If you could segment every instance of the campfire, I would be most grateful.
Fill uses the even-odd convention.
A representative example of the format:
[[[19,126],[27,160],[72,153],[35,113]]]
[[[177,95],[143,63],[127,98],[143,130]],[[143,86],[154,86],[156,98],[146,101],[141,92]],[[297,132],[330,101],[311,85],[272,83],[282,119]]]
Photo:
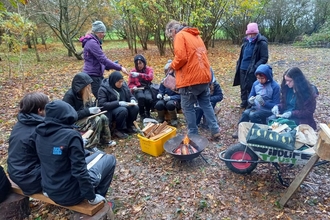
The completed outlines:
[[[196,153],[199,151],[195,148],[197,148],[197,146],[194,142],[189,139],[188,135],[185,135],[185,136],[182,141],[179,145],[179,146],[175,148],[172,152],[173,153],[177,155],[187,155]]]

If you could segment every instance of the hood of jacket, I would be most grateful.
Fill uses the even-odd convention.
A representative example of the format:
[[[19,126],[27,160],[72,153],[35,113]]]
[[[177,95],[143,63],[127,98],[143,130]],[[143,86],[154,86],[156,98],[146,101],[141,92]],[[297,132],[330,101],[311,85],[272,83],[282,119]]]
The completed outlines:
[[[78,94],[81,90],[89,84],[91,84],[93,82],[92,78],[86,73],[82,72],[75,75],[72,81],[71,87],[74,94]]]
[[[66,128],[73,128],[73,124],[77,121],[78,117],[77,113],[73,107],[69,104],[61,100],[56,100],[46,104],[45,108],[46,116],[44,120],[44,123],[40,124],[36,129],[36,131],[39,135],[44,136],[49,136],[61,129]]]
[[[79,39],[79,40],[82,44],[83,49],[84,48],[87,41],[88,42],[90,40],[96,40],[101,46],[101,41],[97,38],[98,37],[92,34],[88,34],[84,36]]]
[[[29,125],[34,125],[36,126],[43,122],[44,122],[44,117],[37,114],[32,113],[28,114],[24,113],[19,113],[17,117],[18,121],[22,123],[22,124]]]
[[[264,64],[260,64],[262,65],[259,65],[255,72],[255,74],[256,76],[258,72],[259,74],[261,73],[265,75],[267,79],[268,80],[265,82],[269,82],[273,81],[273,78],[272,67],[268,66],[270,65]]]
[[[181,30],[184,31],[196,36],[200,34],[200,32],[197,28],[191,27],[186,27]]]

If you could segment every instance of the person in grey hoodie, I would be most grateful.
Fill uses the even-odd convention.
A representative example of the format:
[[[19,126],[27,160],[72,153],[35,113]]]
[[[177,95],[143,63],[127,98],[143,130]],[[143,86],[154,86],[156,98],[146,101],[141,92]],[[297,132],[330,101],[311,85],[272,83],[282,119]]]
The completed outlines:
[[[97,98],[99,88],[103,79],[104,70],[108,70],[113,69],[119,71],[121,71],[127,75],[128,75],[126,68],[123,67],[107,58],[102,49],[102,40],[104,39],[106,32],[106,28],[102,21],[95,21],[92,25],[92,29],[84,36],[79,39],[82,44],[83,49],[84,47],[83,57],[84,55],[84,63],[83,72],[85,72],[91,77],[93,81],[91,85],[92,85],[92,89],[93,95]]]
[[[44,194],[46,195],[56,203],[63,206],[68,206],[75,205],[87,199],[90,204],[96,204],[105,200],[106,194],[111,183],[115,168],[116,160],[114,156],[100,152],[95,153],[85,158],[84,146],[82,138],[79,132],[73,129],[73,126],[78,117],[77,113],[71,105],[61,100],[56,100],[47,104],[45,108],[46,115],[43,123],[37,126],[36,130],[35,141],[37,153],[40,159],[41,169],[41,181]],[[96,161],[96,157],[100,157],[98,161],[92,166],[88,163],[92,161]]]

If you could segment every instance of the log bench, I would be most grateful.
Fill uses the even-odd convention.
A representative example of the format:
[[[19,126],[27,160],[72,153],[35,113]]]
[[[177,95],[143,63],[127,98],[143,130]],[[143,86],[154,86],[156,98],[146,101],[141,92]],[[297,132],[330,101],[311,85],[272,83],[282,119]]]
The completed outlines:
[[[288,201],[296,191],[308,175],[320,158],[327,161],[330,161],[330,129],[326,124],[320,123],[320,130],[319,132],[317,144],[314,146],[315,150],[315,154],[310,158],[308,162],[302,169],[295,178],[288,188],[286,193],[282,196],[279,202],[280,206],[284,207]]]
[[[113,213],[111,208],[108,203],[105,203],[101,202],[97,205],[93,205],[89,204],[87,200],[85,200],[79,204],[72,206],[62,206],[56,203],[41,193],[37,193],[32,195],[26,196],[20,188],[9,178],[8,178],[11,183],[12,187],[12,192],[9,196],[9,197],[4,203],[11,198],[17,197],[16,198],[18,201],[20,197],[24,199],[25,198],[28,202],[28,197],[50,204],[65,208],[74,211],[74,213],[71,219],[88,220],[94,220],[107,219],[107,217],[110,219],[114,219]],[[9,203],[12,201],[8,201]]]

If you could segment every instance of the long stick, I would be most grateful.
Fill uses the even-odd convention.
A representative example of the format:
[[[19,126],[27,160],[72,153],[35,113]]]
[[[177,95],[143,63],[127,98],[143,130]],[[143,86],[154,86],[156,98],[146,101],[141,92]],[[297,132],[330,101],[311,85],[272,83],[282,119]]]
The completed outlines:
[[[92,115],[88,117],[87,116],[86,122],[91,119],[102,114],[106,113],[108,111],[106,110],[104,111],[102,111],[96,114]]]

